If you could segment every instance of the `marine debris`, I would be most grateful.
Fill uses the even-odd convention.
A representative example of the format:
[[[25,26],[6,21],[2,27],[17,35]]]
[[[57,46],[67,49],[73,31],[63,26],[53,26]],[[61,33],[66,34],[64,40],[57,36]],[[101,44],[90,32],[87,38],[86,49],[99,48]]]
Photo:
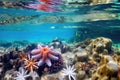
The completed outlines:
[[[9,80],[13,79],[18,80],[120,80],[120,53],[119,49],[116,49],[112,44],[112,40],[108,38],[102,37],[97,37],[99,38],[86,40],[82,42],[72,43],[73,45],[67,43],[63,43],[61,44],[69,47],[68,49],[67,47],[65,52],[61,52],[61,50],[60,45],[62,41],[56,39],[51,42],[51,43],[46,45],[44,44],[40,44],[34,43],[30,45],[30,44],[21,49],[20,48],[16,49],[7,50],[5,53],[4,50],[5,49],[9,48],[8,47],[2,46],[4,49],[1,48],[0,57],[0,80]]]

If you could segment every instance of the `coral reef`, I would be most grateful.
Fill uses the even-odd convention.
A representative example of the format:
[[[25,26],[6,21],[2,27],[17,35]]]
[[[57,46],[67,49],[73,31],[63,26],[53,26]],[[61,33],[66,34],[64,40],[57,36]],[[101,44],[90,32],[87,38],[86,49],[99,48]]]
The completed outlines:
[[[119,66],[117,61],[115,61],[113,56],[110,56],[102,55],[102,58],[100,64],[97,69],[93,76],[92,75],[92,80],[96,80],[96,79],[100,80],[104,80],[105,77],[106,79],[107,80],[112,80],[114,77],[115,80],[119,80],[118,77],[118,75],[117,75],[120,68],[120,66]],[[115,57],[115,59],[116,59],[116,58]]]
[[[42,44],[38,44],[38,47],[36,43],[25,45],[25,47],[23,49],[17,48],[5,51],[6,48],[10,48],[9,47],[5,47],[1,48],[0,61],[0,80],[9,80],[13,79],[27,80],[120,80],[120,62],[119,49],[116,49],[112,44],[112,40],[108,38],[103,37],[99,37],[95,39],[90,39],[82,42],[80,43],[75,43],[72,45],[67,44],[67,42],[65,46],[69,46],[69,48],[66,48],[66,51],[62,53],[60,50],[60,45],[64,45],[63,43],[59,43],[62,41],[54,40],[49,44],[46,45]]]
[[[109,55],[112,51],[112,41],[110,39],[102,37],[98,37],[100,38],[97,38],[91,42],[89,46],[87,47],[91,53],[92,54],[99,53],[97,54],[101,53],[104,54],[108,54],[109,52]]]

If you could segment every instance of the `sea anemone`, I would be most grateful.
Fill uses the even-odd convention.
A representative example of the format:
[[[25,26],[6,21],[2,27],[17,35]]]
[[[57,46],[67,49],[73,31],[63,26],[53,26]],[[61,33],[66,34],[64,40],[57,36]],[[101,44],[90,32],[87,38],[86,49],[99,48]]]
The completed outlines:
[[[21,66],[19,69],[19,71],[15,71],[16,77],[13,79],[18,80],[26,80],[24,79],[30,76],[31,75],[27,74],[28,71],[23,69]]]
[[[44,64],[45,63],[50,67],[52,65],[51,60],[57,60],[60,58],[56,55],[59,55],[59,53],[55,51],[51,48],[47,47],[49,46],[44,46],[38,45],[38,48],[31,51],[32,57],[33,59],[38,60],[40,60],[38,62],[38,66],[40,66]]]
[[[76,80],[75,75],[76,75],[75,71],[76,69],[75,70],[74,65],[72,66],[68,66],[67,64],[65,69],[64,67],[62,71],[64,74],[64,76],[68,76],[68,79],[71,80]]]

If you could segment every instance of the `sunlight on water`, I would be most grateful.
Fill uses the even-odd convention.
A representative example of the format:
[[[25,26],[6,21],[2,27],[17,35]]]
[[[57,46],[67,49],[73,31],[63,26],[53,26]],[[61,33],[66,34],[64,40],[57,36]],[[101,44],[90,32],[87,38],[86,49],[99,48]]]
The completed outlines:
[[[35,37],[35,35],[37,36],[36,38],[33,40],[38,39],[37,37],[39,37],[37,35],[38,35],[42,33],[42,35],[41,36],[46,37],[43,34],[44,31],[46,35],[49,34],[49,32],[52,32],[54,34],[55,35],[50,37],[50,40],[49,41],[53,39],[53,37],[57,37],[57,34],[60,34],[63,35],[63,37],[61,37],[62,39],[63,37],[67,40],[68,38],[72,38],[74,34],[78,31],[79,32],[80,30],[83,30],[83,31],[86,30],[88,34],[80,34],[83,35],[83,36],[87,36],[85,38],[82,38],[82,35],[80,38],[84,39],[88,37],[107,36],[107,34],[104,33],[104,31],[105,31],[109,29],[108,33],[111,33],[111,35],[113,35],[116,36],[116,34],[115,35],[111,33],[111,31],[110,30],[114,30],[115,29],[116,30],[116,28],[119,28],[120,23],[118,23],[120,18],[120,6],[119,6],[119,3],[110,3],[110,4],[99,4],[99,5],[92,5],[91,7],[90,5],[80,6],[79,5],[78,6],[77,5],[76,6],[74,4],[72,4],[68,6],[68,5],[65,5],[63,9],[61,12],[54,12],[53,14],[52,12],[44,12],[44,11],[29,10],[29,9],[19,8],[18,9],[17,8],[6,8],[6,7],[2,7],[0,8],[0,29],[2,34],[0,34],[1,36],[4,36],[4,40],[6,39],[9,40],[9,39],[7,39],[7,37],[5,37],[6,36],[6,34],[9,34],[10,33],[12,36],[9,37],[10,38],[11,37],[11,40],[14,39],[14,37],[17,36],[15,35],[15,36],[12,35],[12,33],[17,32],[18,31],[18,35],[20,35],[20,31],[25,31],[26,33],[27,34],[27,30],[29,32],[28,34],[31,34],[33,30],[34,31],[34,33],[36,33],[36,34],[34,34],[34,37]],[[32,40],[32,36],[31,39],[26,37],[30,37],[28,35],[24,37],[23,38]],[[98,32],[99,34],[96,34],[96,31],[100,31]],[[91,30],[94,28],[96,31]],[[64,34],[66,34],[66,36],[64,36]],[[60,35],[58,35],[58,37],[60,37]],[[67,36],[68,33],[69,37]],[[111,36],[108,36],[109,37],[111,38]],[[38,32],[35,32],[35,31],[38,31]],[[15,40],[18,38],[15,38]],[[66,36],[68,37],[67,39]],[[42,30],[43,32],[41,32]],[[21,35],[23,34],[21,33]],[[39,33],[39,34],[37,34],[37,33]],[[54,34],[55,32],[56,34]],[[77,35],[76,37],[78,37]],[[62,31],[62,32],[59,32]]]

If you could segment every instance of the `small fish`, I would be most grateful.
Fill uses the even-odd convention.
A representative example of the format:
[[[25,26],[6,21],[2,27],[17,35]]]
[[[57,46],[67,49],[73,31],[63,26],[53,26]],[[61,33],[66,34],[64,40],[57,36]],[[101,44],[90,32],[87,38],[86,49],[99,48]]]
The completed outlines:
[[[48,12],[55,12],[60,11],[60,8],[55,5],[43,4],[28,4],[28,5],[24,7],[31,9],[40,10]]]
[[[63,4],[63,1],[61,0],[39,0],[39,1],[44,3],[47,4],[55,5],[59,5]]]

